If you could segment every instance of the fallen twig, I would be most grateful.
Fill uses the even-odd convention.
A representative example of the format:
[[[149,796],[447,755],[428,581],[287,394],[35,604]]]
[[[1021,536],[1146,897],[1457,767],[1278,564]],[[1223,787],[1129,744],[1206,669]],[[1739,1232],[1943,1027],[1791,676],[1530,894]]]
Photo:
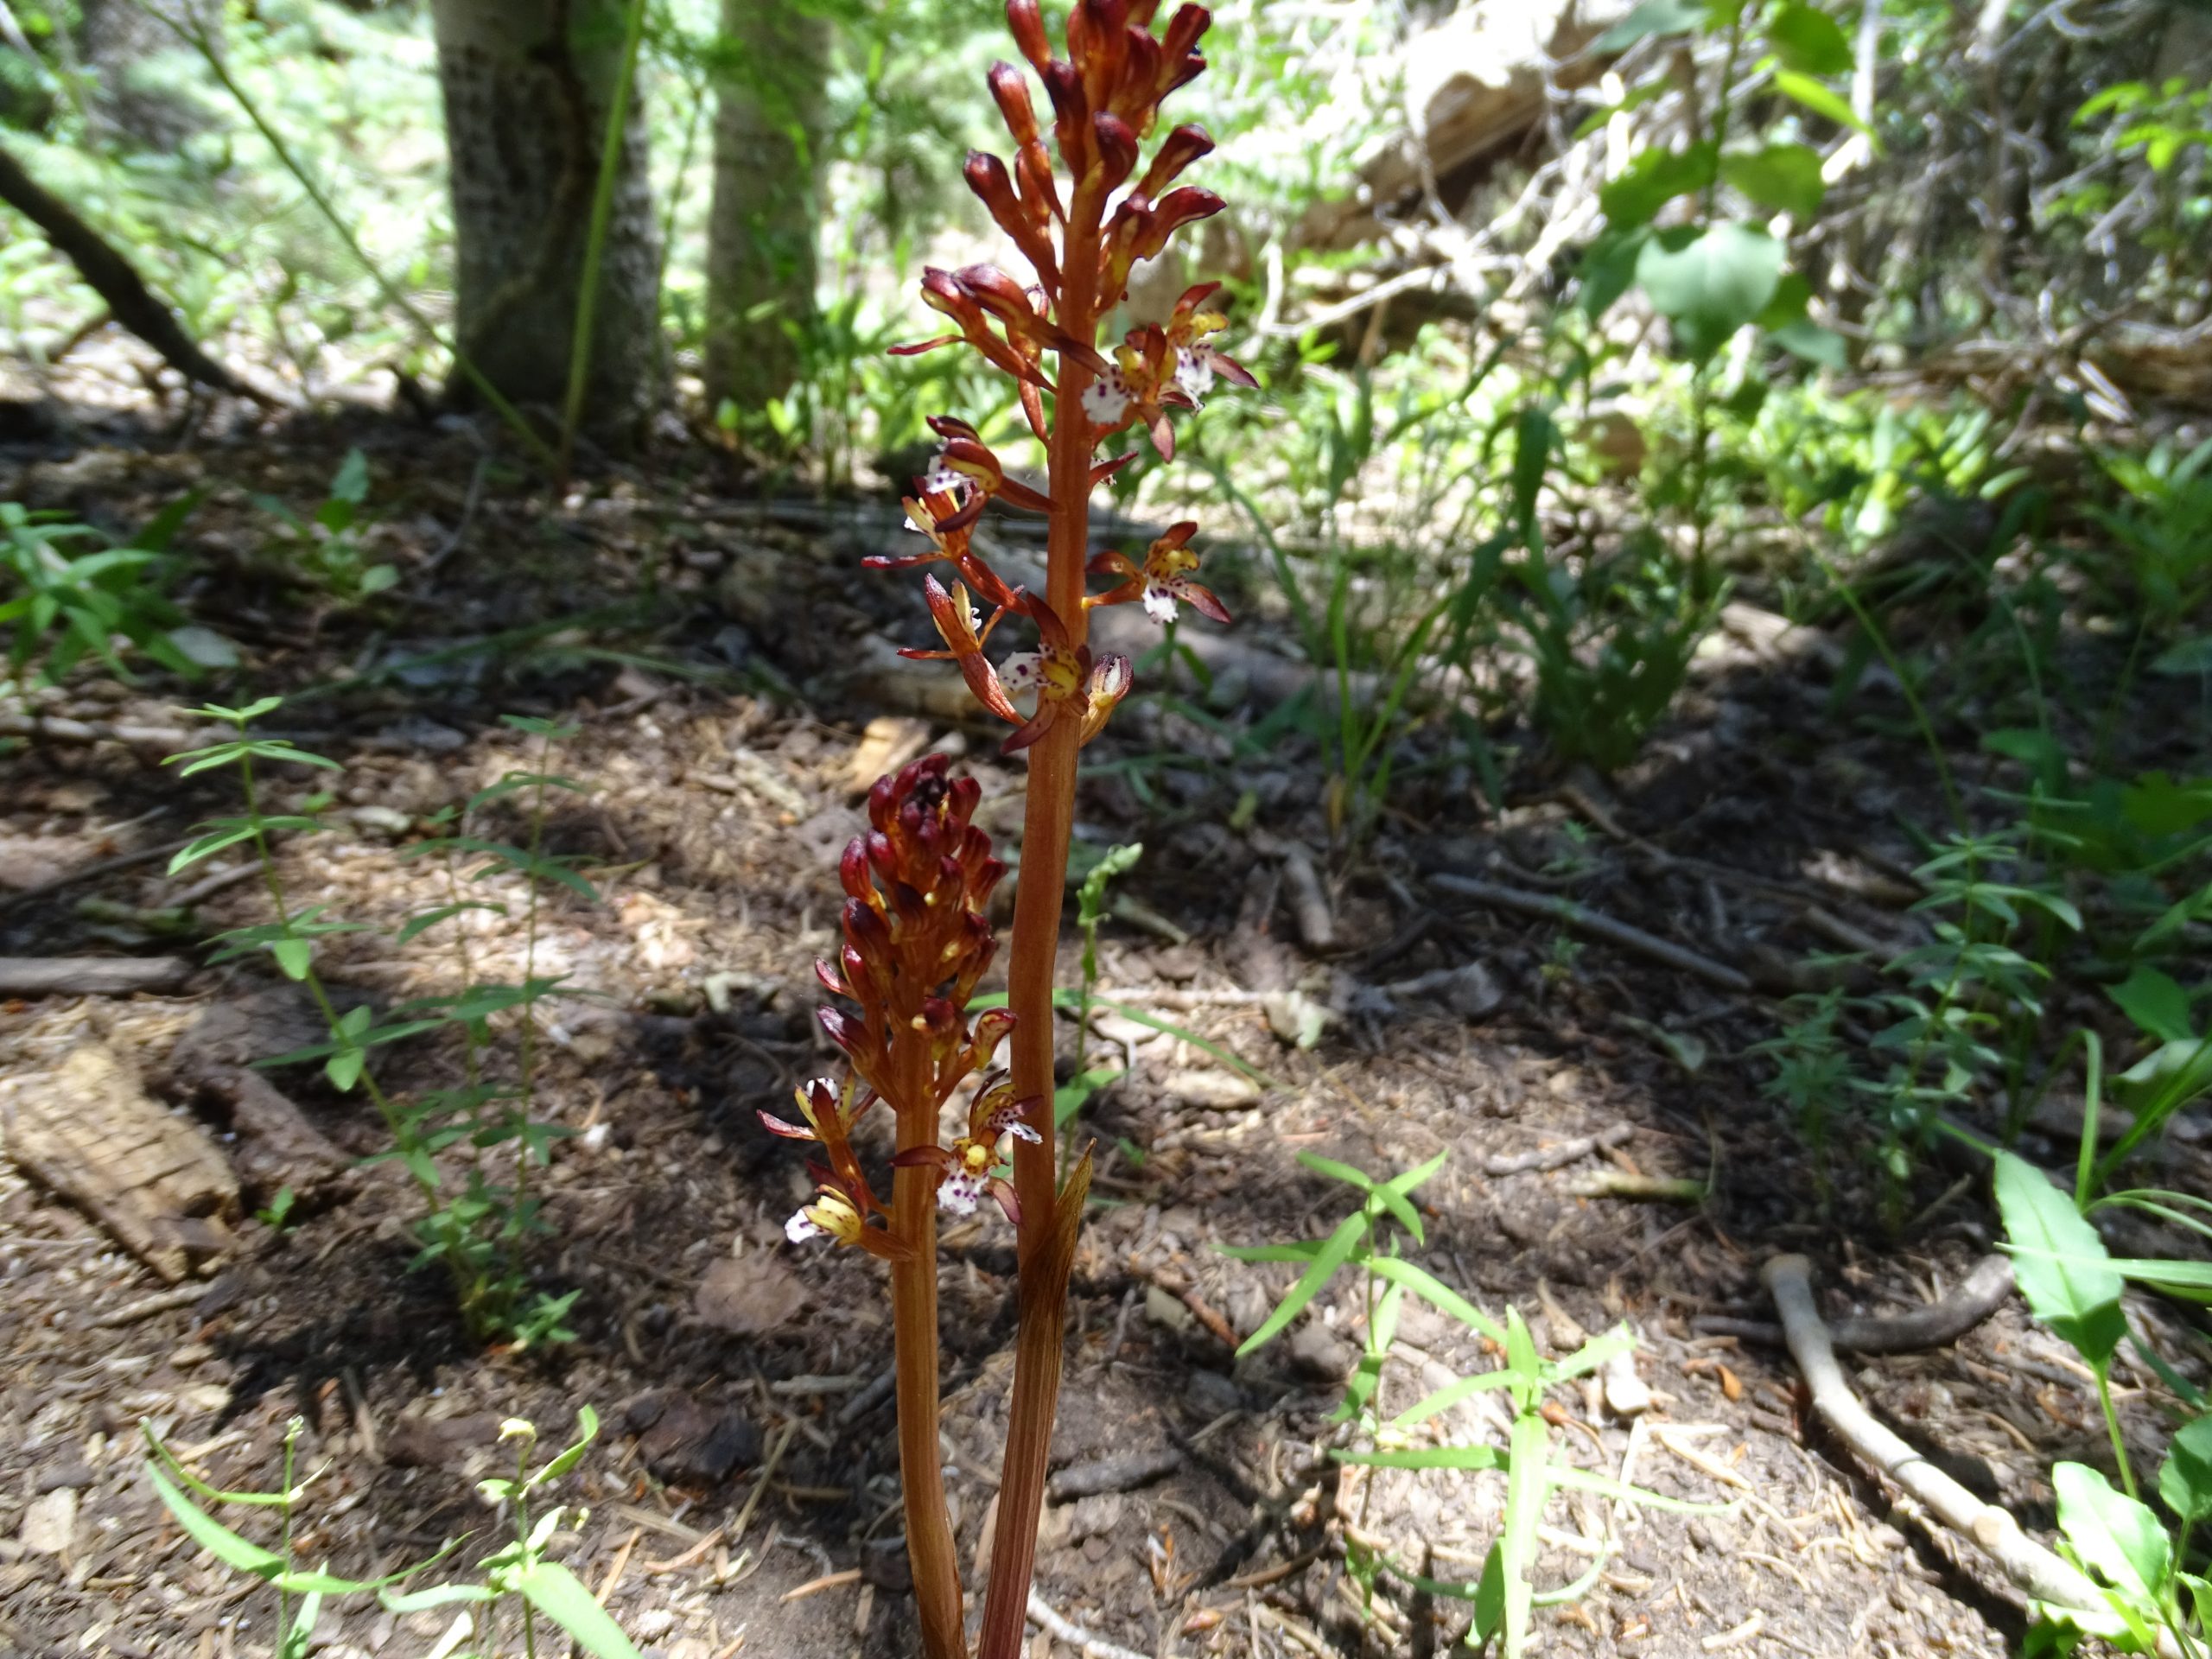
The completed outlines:
[[[181,985],[194,969],[190,961],[175,957],[0,957],[0,995],[17,996],[122,995],[135,992],[174,989]]]
[[[1076,1625],[1054,1611],[1033,1586],[1027,1602],[1027,1618],[1057,1639],[1075,1648],[1084,1659],[1148,1659],[1146,1656],[1109,1642]]]
[[[161,860],[190,844],[193,837],[187,836],[83,865],[48,880],[0,897],[0,914],[44,898],[65,888]]]
[[[1622,1170],[1603,1170],[1575,1180],[1567,1190],[1577,1197],[1610,1197],[1629,1200],[1700,1204],[1709,1196],[1706,1182],[1692,1178],[1670,1178],[1635,1173]]]
[[[825,1573],[796,1586],[784,1593],[779,1602],[785,1604],[808,1598],[830,1589],[858,1583],[861,1577],[861,1568],[855,1567]]]
[[[1995,1252],[1980,1259],[1963,1280],[1942,1299],[1901,1314],[1854,1317],[1837,1321],[1829,1329],[1830,1340],[1837,1349],[1872,1355],[1915,1352],[1949,1344],[1985,1321],[2011,1296],[2014,1281],[2010,1258]],[[1783,1327],[1769,1322],[1706,1315],[1692,1322],[1699,1334],[1728,1336],[1774,1346],[1786,1345]]]
[[[1932,1517],[1980,1547],[2012,1585],[2031,1599],[2064,1610],[2084,1630],[2104,1635],[2120,1635],[2123,1628],[2098,1587],[2084,1573],[2026,1535],[2008,1510],[1983,1503],[1872,1416],[1856,1397],[1835,1360],[1832,1336],[1818,1311],[1812,1290],[1809,1262],[1802,1255],[1784,1255],[1769,1261],[1761,1275],[1781,1318],[1789,1349],[1809,1390],[1814,1408],[1851,1451],[1912,1497]],[[2163,1634],[2158,1651],[2178,1657],[2178,1648]]]
[[[1753,989],[1751,979],[1736,969],[1567,899],[1447,873],[1430,874],[1428,884],[1442,892],[1523,914],[1551,919],[1696,976],[1723,989],[1741,993]]]
[[[1632,1137],[1635,1126],[1625,1122],[1616,1123],[1593,1134],[1573,1137],[1530,1152],[1513,1155],[1496,1154],[1484,1158],[1484,1173],[1494,1176],[1556,1169],[1580,1160],[1601,1148],[1621,1145]]]
[[[113,1328],[134,1323],[177,1308],[192,1306],[207,1295],[207,1285],[189,1283],[159,1292],[96,1316],[92,1324],[101,1328]]]
[[[1055,1503],[1112,1492],[1127,1491],[1164,1478],[1184,1466],[1187,1458],[1179,1448],[1169,1447],[1161,1450],[1105,1458],[1071,1465],[1052,1474],[1047,1490],[1049,1499]]]

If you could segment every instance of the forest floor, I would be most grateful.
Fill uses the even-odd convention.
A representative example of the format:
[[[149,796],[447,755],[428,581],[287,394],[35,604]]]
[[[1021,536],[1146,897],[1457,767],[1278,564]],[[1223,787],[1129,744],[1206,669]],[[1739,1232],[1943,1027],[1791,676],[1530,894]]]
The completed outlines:
[[[859,791],[888,759],[931,743],[965,753],[995,836],[1018,831],[1024,774],[982,729],[884,702],[881,632],[919,639],[913,582],[859,572],[855,553],[896,546],[887,504],[765,511],[702,483],[611,474],[565,500],[486,476],[467,432],[367,423],[185,447],[85,438],[0,451],[0,496],[125,526],[195,487],[187,607],[241,645],[256,694],[291,698],[267,723],[346,763],[325,833],[281,848],[290,891],[380,931],[331,938],[320,957],[332,983],[385,1004],[458,982],[450,928],[397,945],[399,922],[444,895],[440,871],[402,854],[433,813],[536,758],[506,712],[575,721],[555,767],[585,785],[549,826],[600,893],[547,900],[535,965],[567,976],[538,1077],[542,1115],[580,1133],[552,1147],[538,1281],[578,1291],[573,1343],[520,1354],[473,1346],[434,1273],[409,1271],[415,1201],[370,1109],[300,1065],[267,1074],[347,1163],[296,1169],[195,1086],[194,1055],[270,1056],[310,1037],[302,1005],[259,956],[198,971],[175,994],[28,1000],[0,1007],[0,1092],[97,1043],[221,1137],[254,1208],[290,1183],[302,1202],[281,1231],[248,1220],[208,1275],[174,1290],[73,1206],[10,1170],[0,1186],[0,1647],[16,1654],[225,1656],[268,1653],[274,1596],[215,1567],[162,1512],[143,1473],[145,1421],[219,1487],[274,1487],[286,1420],[304,1419],[303,1554],[365,1577],[471,1533],[471,1558],[499,1541],[474,1482],[499,1469],[501,1420],[530,1417],[553,1444],[589,1402],[607,1427],[573,1484],[589,1518],[558,1548],[640,1644],[674,1659],[905,1657],[914,1643],[898,1527],[882,1275],[864,1256],[785,1243],[802,1163],[754,1121],[826,1065],[810,967],[832,948],[837,851],[861,823]],[[1541,1582],[1564,1585],[1604,1557],[1587,1592],[1536,1615],[1543,1654],[1996,1656],[2017,1647],[2024,1618],[1967,1548],[1938,1545],[1803,1414],[1788,1355],[1697,1321],[1766,1318],[1758,1271],[1778,1250],[1813,1256],[1832,1313],[1913,1308],[1952,1287],[1992,1243],[1984,1180],[1931,1154],[1891,1228],[1849,1132],[1821,1162],[1764,1084],[1783,992],[1849,938],[1891,950],[1920,938],[1907,827],[1942,815],[1925,749],[1827,709],[1834,643],[1738,607],[1644,757],[1609,783],[1513,766],[1502,815],[1448,766],[1406,779],[1357,854],[1333,847],[1311,746],[1233,741],[1266,714],[1256,674],[1212,690],[1210,722],[1136,697],[1098,748],[1079,808],[1085,838],[1147,844],[1101,944],[1105,994],[1190,1036],[1102,1015],[1090,1052],[1126,1070],[1080,1120],[1099,1145],[1096,1207],[1079,1255],[1039,1588],[1064,1618],[1144,1655],[1432,1654],[1465,1629],[1466,1604],[1385,1573],[1371,1603],[1347,1569],[1347,1535],[1435,1581],[1471,1583],[1498,1527],[1502,1475],[1346,1469],[1332,1417],[1366,1313],[1347,1284],[1268,1348],[1232,1357],[1292,1276],[1217,1249],[1316,1236],[1344,1213],[1344,1191],[1295,1161],[1306,1150],[1392,1173],[1443,1150],[1419,1262],[1494,1315],[1517,1306],[1550,1355],[1625,1320],[1652,1407],[1627,1418],[1577,1384],[1555,1396],[1556,1457],[1712,1509],[1689,1515],[1567,1493],[1548,1511]],[[188,951],[134,925],[220,868],[92,869],[235,807],[221,773],[180,783],[158,737],[200,689],[79,679],[39,712],[65,721],[0,753],[0,956]],[[1951,1347],[1851,1365],[1875,1411],[1967,1480],[2047,1531],[2051,1461],[2107,1456],[2089,1375],[2015,1302]],[[951,1503],[966,1560],[989,1511],[1014,1343],[1009,1235],[987,1217],[947,1236],[942,1276]],[[334,611],[283,573],[257,492],[310,511],[353,442],[378,480],[367,550],[402,579],[365,610]],[[1741,989],[1432,885],[1449,873],[1571,899],[1747,976]],[[1410,1304],[1381,1389],[1390,1412],[1494,1360],[1466,1331]],[[325,1614],[328,1659],[429,1652],[451,1612],[392,1616],[364,1598]],[[519,973],[520,910],[468,918],[472,973]],[[382,1070],[395,1091],[452,1081],[455,1051],[430,1041],[390,1051]],[[265,895],[240,880],[196,901],[200,933],[264,919]],[[2121,1413],[2152,1441],[2154,1381],[2122,1357]],[[1500,1439],[1491,1395],[1439,1423],[1462,1443]],[[2168,1184],[2212,1192],[2207,1147],[2177,1137]],[[2138,1327],[2195,1376],[2168,1309],[2143,1304]],[[1504,1166],[1583,1135],[1602,1143],[1551,1168]],[[1300,861],[1319,871],[1325,914],[1300,899]],[[1628,1176],[1699,1183],[1645,1200]],[[1312,1047],[1275,1034],[1326,1010]]]

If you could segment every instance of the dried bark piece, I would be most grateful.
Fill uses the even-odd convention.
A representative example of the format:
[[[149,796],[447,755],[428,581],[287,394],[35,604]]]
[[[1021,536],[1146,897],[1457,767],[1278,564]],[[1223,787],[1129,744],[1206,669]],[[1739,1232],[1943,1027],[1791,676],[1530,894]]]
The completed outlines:
[[[192,963],[181,958],[171,957],[0,957],[0,995],[23,996],[85,995],[117,995],[178,988],[192,973]]]
[[[48,1074],[10,1080],[0,1116],[10,1158],[35,1179],[78,1205],[129,1250],[172,1284],[227,1250],[234,1240],[227,1224],[240,1209],[238,1184],[227,1162],[195,1122],[166,1109],[146,1094],[132,1071],[107,1047],[96,1042],[80,1045]]]
[[[286,998],[252,1008],[229,1002],[211,1005],[179,1036],[168,1064],[175,1092],[210,1096],[227,1108],[239,1137],[233,1160],[250,1185],[271,1191],[287,1184],[303,1196],[335,1179],[349,1167],[349,1160],[265,1075],[251,1068],[251,1060],[310,1044],[321,1034],[321,1021]]]

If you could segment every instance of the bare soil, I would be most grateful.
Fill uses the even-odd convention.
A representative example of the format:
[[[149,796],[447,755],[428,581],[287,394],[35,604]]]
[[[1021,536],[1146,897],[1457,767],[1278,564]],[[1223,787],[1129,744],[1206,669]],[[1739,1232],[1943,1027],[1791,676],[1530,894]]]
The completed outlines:
[[[172,1290],[66,1202],[0,1172],[0,1648],[23,1655],[259,1656],[270,1650],[273,1597],[216,1567],[160,1510],[143,1475],[142,1422],[221,1487],[275,1486],[285,1423],[319,1472],[296,1542],[305,1558],[363,1577],[421,1558],[461,1533],[465,1560],[499,1541],[500,1522],[477,1497],[500,1421],[526,1416],[551,1443],[586,1402],[607,1420],[571,1500],[590,1507],[558,1548],[640,1643],[672,1659],[906,1656],[914,1650],[888,1402],[890,1325],[876,1266],[858,1255],[793,1248],[781,1223],[805,1189],[799,1160],[753,1114],[827,1066],[810,965],[832,947],[836,855],[858,824],[868,722],[884,711],[855,690],[865,635],[920,638],[920,605],[853,558],[898,533],[880,503],[762,510],[694,456],[688,477],[610,473],[554,499],[523,480],[477,474],[465,431],[306,429],[251,441],[159,445],[127,435],[0,454],[0,494],[123,526],[188,487],[207,488],[187,606],[238,641],[252,664],[239,695],[287,691],[272,725],[345,761],[327,833],[284,844],[288,887],[376,930],[331,939],[324,972],[380,1004],[460,982],[454,928],[393,941],[409,913],[445,900],[444,872],[405,849],[439,810],[535,758],[501,714],[574,721],[556,768],[587,787],[556,810],[550,844],[580,857],[601,900],[556,894],[539,925],[535,966],[567,977],[543,1046],[540,1114],[575,1132],[540,1177],[551,1228],[531,1270],[549,1290],[577,1289],[574,1342],[537,1351],[482,1351],[453,1313],[442,1280],[413,1270],[413,1192],[359,1096],[335,1094],[313,1066],[268,1074],[348,1161],[334,1174],[257,1156],[253,1138],[190,1080],[179,1039],[215,1010],[230,1041],[272,1055],[312,1032],[264,959],[200,970],[177,995],[51,998],[0,1007],[0,1083],[105,1042],[233,1153],[250,1210],[294,1184],[302,1201],[282,1230],[244,1222],[213,1275]],[[1347,1567],[1364,1549],[1447,1586],[1471,1583],[1501,1513],[1503,1478],[1363,1471],[1337,1464],[1332,1415],[1367,1317],[1359,1293],[1331,1293],[1283,1340],[1234,1357],[1290,1279],[1216,1248],[1310,1236],[1334,1224],[1344,1190],[1300,1165],[1302,1150],[1383,1173],[1448,1152],[1410,1255],[1480,1306],[1519,1306],[1552,1355],[1625,1321],[1656,1404],[1632,1421],[1590,1389],[1555,1396],[1558,1456],[1710,1508],[1697,1515],[1565,1493],[1548,1511],[1543,1582],[1564,1584],[1604,1554],[1587,1593],[1538,1613],[1539,1650],[1560,1655],[1998,1656],[2024,1627],[1970,1554],[1931,1541],[1807,1420],[1786,1355],[1700,1332],[1701,1316],[1762,1317],[1759,1263],[1780,1249],[1819,1263],[1834,1313],[1910,1307],[1940,1294],[1990,1245],[1984,1182],[1933,1155],[1885,1228],[1861,1136],[1846,1127],[1816,1167],[1754,1046],[1841,928],[1892,949],[1919,938],[1905,825],[1939,820],[1927,756],[1877,684],[1841,711],[1826,706],[1833,647],[1751,614],[1720,637],[1644,759],[1610,783],[1558,775],[1527,741],[1510,749],[1505,811],[1446,757],[1400,787],[1356,850],[1332,841],[1320,762],[1296,732],[1239,748],[1270,711],[1217,684],[1210,720],[1133,699],[1084,787],[1082,834],[1098,845],[1142,838],[1147,850],[1105,927],[1102,979],[1114,1001],[1165,1020],[1264,1074],[1262,1084],[1204,1047],[1108,1013],[1089,1052],[1127,1074],[1081,1120],[1101,1162],[1078,1265],[1055,1459],[1090,1494],[1049,1508],[1038,1581],[1065,1618],[1147,1655],[1440,1654],[1467,1622],[1465,1602],[1385,1574],[1371,1599]],[[179,783],[156,745],[21,741],[0,755],[0,955],[172,952],[264,917],[267,899],[249,880],[205,897],[181,941],[129,912],[151,914],[207,874],[158,861],[53,885],[232,807],[219,778]],[[2049,1528],[2048,1467],[2107,1457],[2088,1374],[2014,1303],[1953,1348],[1854,1368],[1878,1412],[2032,1527]],[[1011,1240],[988,1216],[947,1236],[943,1284],[950,1487],[964,1553],[988,1522],[1012,1356]],[[289,580],[250,494],[311,506],[351,442],[371,452],[374,554],[402,566],[393,594],[357,611]],[[1427,884],[1440,872],[1553,893],[1742,970],[1755,988],[1732,990]],[[1497,1356],[1446,1319],[1413,1306],[1382,1389],[1402,1408]],[[175,724],[207,687],[76,680],[40,710],[107,728]],[[449,1612],[393,1618],[368,1598],[325,1615],[331,1659],[429,1650]],[[1024,773],[980,727],[877,729],[953,749],[984,783],[982,819],[1010,844]],[[519,886],[485,883],[510,910],[461,929],[475,978],[518,976]],[[1323,875],[1333,938],[1312,948],[1285,878],[1287,849],[1304,849]],[[1558,1168],[1490,1174],[1486,1164],[1625,1125],[1612,1145]],[[457,1051],[431,1041],[383,1059],[390,1086],[449,1082]],[[1704,1202],[1644,1201],[1602,1192],[1599,1177],[1689,1177]],[[1503,1443],[1495,1406],[1480,1395],[1433,1426],[1459,1443]],[[2179,1315],[2156,1304],[2138,1327],[2186,1374],[2202,1376]],[[2122,1411],[2155,1444],[2162,1392],[2124,1365]],[[1332,1012],[1301,1050],[1274,1033],[1294,992]],[[2160,1179],[2208,1191],[2201,1143],[2177,1138]]]

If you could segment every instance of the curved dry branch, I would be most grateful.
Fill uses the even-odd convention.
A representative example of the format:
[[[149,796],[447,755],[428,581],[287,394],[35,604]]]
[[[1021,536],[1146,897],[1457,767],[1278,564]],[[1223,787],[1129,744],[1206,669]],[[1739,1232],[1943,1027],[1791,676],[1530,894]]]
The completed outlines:
[[[158,353],[164,361],[188,379],[265,404],[270,400],[208,357],[186,332],[174,314],[151,292],[134,266],[67,204],[38,184],[10,150],[0,146],[0,199],[34,224],[51,246],[72,262],[86,282],[106,304],[115,320]]]
[[[1835,1359],[1833,1338],[1815,1303],[1808,1262],[1802,1255],[1787,1255],[1770,1259],[1761,1275],[1781,1318],[1787,1341],[1821,1417],[1856,1456],[1917,1503],[1927,1515],[1977,1546],[2015,1587],[2034,1600],[2061,1609],[2083,1630],[2103,1636],[2124,1630],[2102,1592],[2083,1573],[2025,1535],[2009,1510],[1985,1503],[1873,1417],[1855,1395]],[[2179,1648],[2162,1634],[2159,1652],[2180,1659]]]

